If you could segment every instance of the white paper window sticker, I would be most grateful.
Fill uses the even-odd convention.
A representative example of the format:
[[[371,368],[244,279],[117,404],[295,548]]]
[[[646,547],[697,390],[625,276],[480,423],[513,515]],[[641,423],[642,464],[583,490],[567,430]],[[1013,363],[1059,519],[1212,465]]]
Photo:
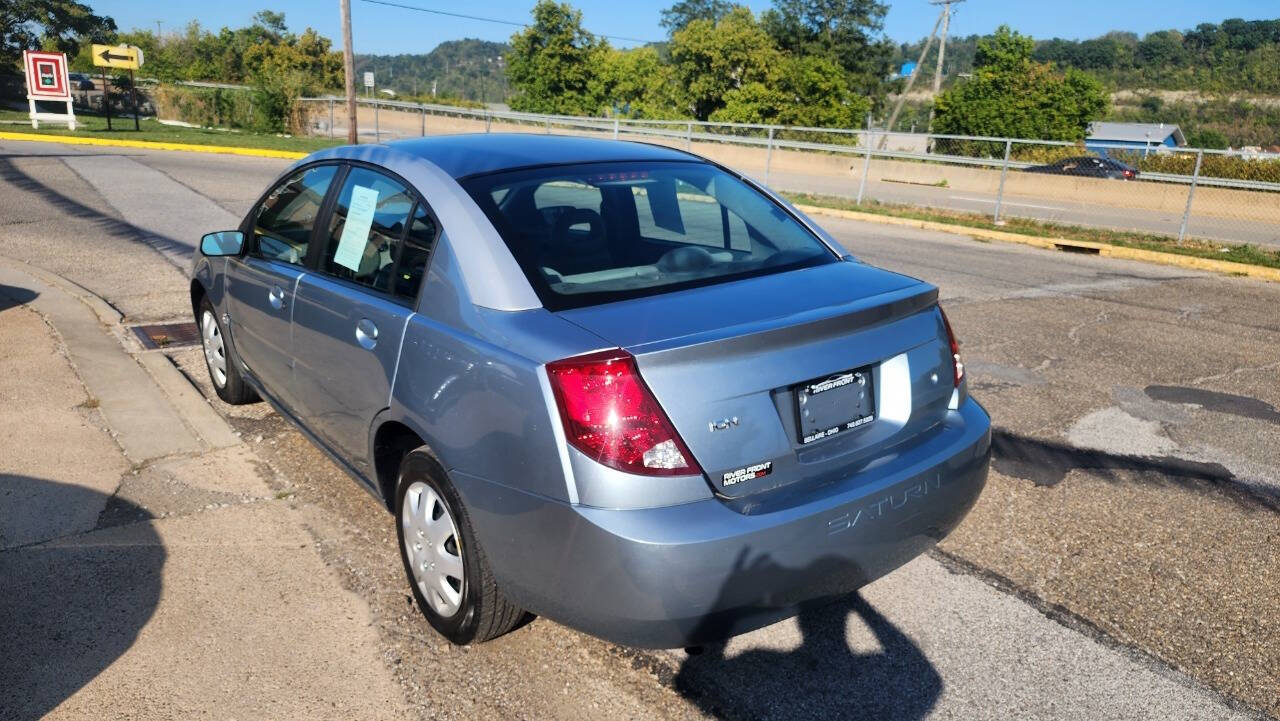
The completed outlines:
[[[378,190],[354,184],[344,226],[334,258],[334,263],[347,268],[355,272],[359,272],[377,204]]]

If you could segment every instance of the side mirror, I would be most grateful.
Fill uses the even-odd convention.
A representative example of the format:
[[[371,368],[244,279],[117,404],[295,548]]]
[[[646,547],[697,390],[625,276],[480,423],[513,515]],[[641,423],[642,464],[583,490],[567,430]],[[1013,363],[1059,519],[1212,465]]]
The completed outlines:
[[[203,255],[211,257],[226,256],[235,256],[240,254],[244,246],[245,235],[238,231],[221,231],[207,234],[202,237],[200,245],[200,250]]]

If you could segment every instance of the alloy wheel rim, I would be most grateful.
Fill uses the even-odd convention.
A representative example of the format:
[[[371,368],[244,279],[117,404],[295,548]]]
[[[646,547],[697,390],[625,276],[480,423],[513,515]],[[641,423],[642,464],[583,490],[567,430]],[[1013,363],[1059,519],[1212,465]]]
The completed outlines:
[[[461,546],[456,525],[445,502],[433,488],[424,482],[418,481],[410,485],[404,496],[401,517],[403,533],[403,549],[415,583],[433,611],[445,618],[453,617],[460,609],[465,587],[465,577]]]
[[[227,372],[225,346],[223,338],[215,318],[212,313],[206,310],[202,316],[201,327],[202,342],[205,358],[213,381],[219,388],[224,387],[227,379]]]

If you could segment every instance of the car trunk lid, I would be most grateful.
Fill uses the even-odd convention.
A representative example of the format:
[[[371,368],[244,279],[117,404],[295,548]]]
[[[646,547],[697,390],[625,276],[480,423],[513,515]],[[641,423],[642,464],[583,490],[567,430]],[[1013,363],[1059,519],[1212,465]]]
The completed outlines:
[[[851,474],[881,453],[936,425],[945,414],[953,388],[948,339],[936,306],[937,289],[920,281],[854,262],[839,263],[623,302],[564,311],[559,315],[633,354],[644,379],[719,494],[735,498],[798,482],[818,483]],[[806,421],[805,409],[821,416]]]

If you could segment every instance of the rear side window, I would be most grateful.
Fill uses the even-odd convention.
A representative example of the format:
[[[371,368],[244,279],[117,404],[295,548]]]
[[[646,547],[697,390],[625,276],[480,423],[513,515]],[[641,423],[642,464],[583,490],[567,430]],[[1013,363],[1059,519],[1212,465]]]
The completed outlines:
[[[299,265],[305,262],[314,225],[329,186],[337,170],[336,165],[322,165],[303,170],[287,178],[273,189],[261,203],[255,215],[251,253],[259,257]]]
[[[838,260],[830,249],[781,207],[737,178],[709,164],[690,162],[588,164],[552,167],[479,176],[465,180],[462,185],[488,215],[547,308],[558,310],[621,300],[806,267]]]
[[[401,286],[397,281],[396,264],[415,203],[413,195],[400,183],[382,174],[365,168],[355,167],[350,170],[337,197],[327,228],[325,249],[319,267],[326,274],[383,292],[392,293]]]
[[[419,204],[410,223],[402,245],[398,262],[393,291],[396,295],[411,299],[416,297],[437,236],[437,224],[423,205]]]

